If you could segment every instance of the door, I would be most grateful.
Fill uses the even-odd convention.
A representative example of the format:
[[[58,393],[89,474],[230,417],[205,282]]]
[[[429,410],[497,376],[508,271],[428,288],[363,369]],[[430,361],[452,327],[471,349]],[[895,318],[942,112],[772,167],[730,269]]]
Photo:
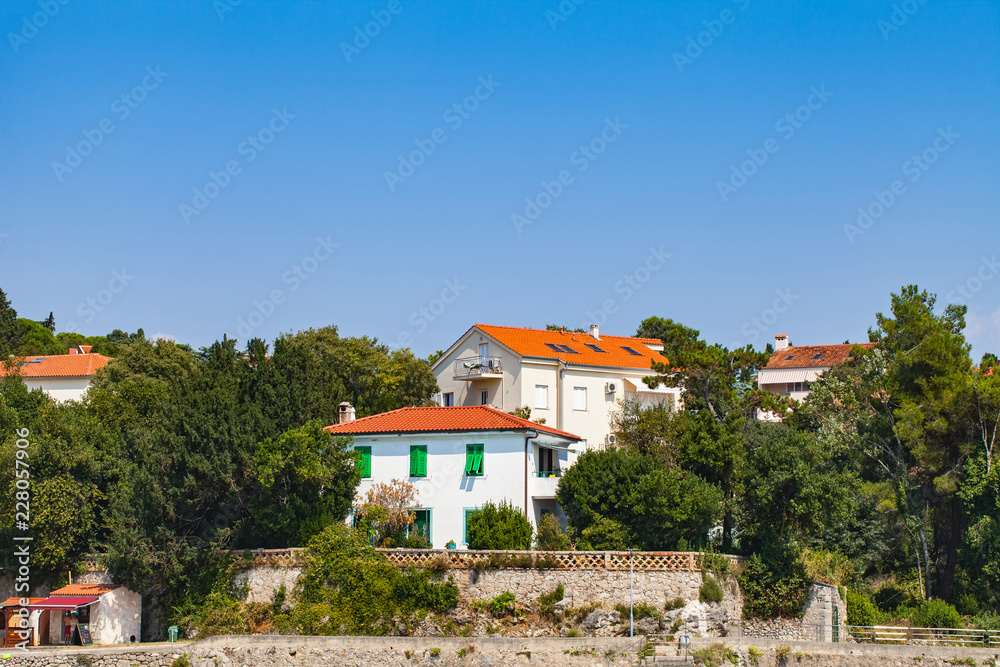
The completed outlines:
[[[488,358],[489,354],[488,343],[479,343],[479,349],[480,363],[482,368],[487,368],[488,364]]]

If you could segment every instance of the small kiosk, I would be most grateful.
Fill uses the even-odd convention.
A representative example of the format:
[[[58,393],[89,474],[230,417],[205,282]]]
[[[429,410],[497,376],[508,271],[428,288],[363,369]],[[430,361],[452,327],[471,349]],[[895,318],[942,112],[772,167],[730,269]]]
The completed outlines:
[[[14,648],[19,646],[36,646],[48,643],[49,627],[49,615],[42,611],[32,609],[31,605],[41,602],[46,598],[26,598],[12,597],[0,604],[0,610],[2,614],[4,630],[2,638],[2,646],[6,648]],[[23,602],[29,603],[24,606]]]
[[[47,634],[49,643],[55,645],[126,644],[136,641],[140,634],[141,618],[141,596],[120,585],[114,584],[72,584],[52,592],[48,598],[29,605],[29,609],[49,615]]]

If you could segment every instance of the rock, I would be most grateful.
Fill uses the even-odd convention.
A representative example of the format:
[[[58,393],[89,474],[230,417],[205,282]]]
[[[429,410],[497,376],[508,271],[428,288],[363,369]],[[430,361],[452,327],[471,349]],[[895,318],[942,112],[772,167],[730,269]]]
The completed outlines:
[[[635,635],[647,635],[660,633],[661,628],[661,624],[659,619],[647,617],[635,621]]]
[[[598,636],[610,636],[614,635],[617,628],[621,621],[621,616],[618,611],[598,609],[588,614],[581,624],[581,629],[586,632]]]

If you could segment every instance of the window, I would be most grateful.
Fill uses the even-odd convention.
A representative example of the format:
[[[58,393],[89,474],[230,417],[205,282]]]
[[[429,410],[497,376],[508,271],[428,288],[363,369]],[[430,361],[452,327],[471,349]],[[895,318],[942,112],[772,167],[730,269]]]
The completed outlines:
[[[463,544],[468,545],[468,537],[469,519],[473,513],[479,510],[479,508],[464,508],[463,533]]]
[[[427,445],[412,445],[410,448],[410,477],[423,477],[427,476]]]
[[[471,476],[482,476],[484,468],[484,444],[468,444],[466,448],[466,456],[465,474]]]
[[[551,349],[556,352],[563,352],[563,350],[558,345],[550,343],[546,343],[545,345]]]
[[[479,349],[480,363],[485,366],[489,355],[489,348],[488,343],[479,343]]]
[[[534,407],[537,409],[548,409],[548,389],[547,385],[535,385],[535,396]]]
[[[788,382],[786,389],[786,393],[797,392],[801,392],[808,389],[808,384],[800,382]]]
[[[489,405],[488,390],[482,390],[481,393],[481,405]]]
[[[578,354],[579,353],[567,345],[563,344],[560,344],[559,347],[564,351],[568,353],[574,354]]]
[[[360,459],[357,461],[356,466],[361,472],[361,478],[371,478],[371,454],[372,448],[369,446],[360,446],[355,448],[356,452],[360,453]]]
[[[537,477],[558,477],[560,472],[559,463],[559,456],[558,452],[552,449],[540,446],[539,451]]]
[[[432,509],[418,509],[414,511],[414,522],[408,527],[408,535],[418,535],[426,539],[429,543],[432,542],[432,535],[431,531],[432,525],[431,517],[432,513]]]
[[[622,346],[622,349],[629,353],[630,355],[637,356],[643,356],[638,352],[633,349],[633,348],[626,346]]]
[[[442,406],[454,406],[454,392],[443,393],[442,400]]]
[[[819,353],[814,355],[810,358],[813,360],[817,360],[821,358],[822,358],[823,354],[824,353]]]
[[[587,391],[586,387],[573,387],[573,409],[579,411],[587,411]]]
[[[598,346],[594,344],[590,343],[585,343],[585,346],[596,352],[602,353],[606,353],[605,351]]]
[[[785,358],[786,361],[790,361],[795,359],[795,355],[790,355]]]

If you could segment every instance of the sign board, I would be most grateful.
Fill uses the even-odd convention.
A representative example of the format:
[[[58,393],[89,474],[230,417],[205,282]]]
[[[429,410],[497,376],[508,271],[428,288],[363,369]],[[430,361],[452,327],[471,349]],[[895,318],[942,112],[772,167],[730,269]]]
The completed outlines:
[[[690,644],[691,639],[689,635],[683,635],[681,638],[681,643],[686,646]]]
[[[92,644],[92,639],[89,632],[89,624],[78,624],[78,630],[81,642],[81,645],[88,645]]]

